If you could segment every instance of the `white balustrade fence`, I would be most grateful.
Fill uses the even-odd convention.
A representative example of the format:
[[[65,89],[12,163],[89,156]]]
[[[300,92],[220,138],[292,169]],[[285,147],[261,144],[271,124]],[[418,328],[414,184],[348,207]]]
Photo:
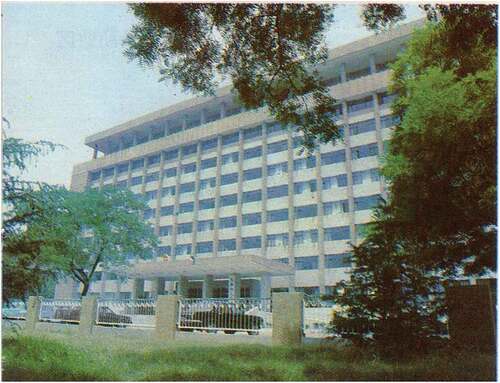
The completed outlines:
[[[107,299],[98,299],[96,324],[109,326],[132,327],[142,327],[151,328],[155,327],[156,299],[152,298],[153,299],[138,299],[134,300],[130,299],[125,300]]]
[[[81,301],[74,299],[53,299],[41,298],[39,317],[39,321],[79,323],[80,317]]]
[[[305,295],[303,309],[304,317],[304,331],[306,336],[323,337],[330,335],[328,329],[333,318],[335,310],[335,304],[331,301],[323,300],[316,296]]]
[[[220,330],[230,334],[237,332],[246,332],[251,335],[255,335],[272,328],[272,318],[271,299],[251,298],[238,298],[234,299],[228,298],[184,298],[179,300],[178,321],[177,325],[179,329],[184,331],[203,330],[210,332]]]

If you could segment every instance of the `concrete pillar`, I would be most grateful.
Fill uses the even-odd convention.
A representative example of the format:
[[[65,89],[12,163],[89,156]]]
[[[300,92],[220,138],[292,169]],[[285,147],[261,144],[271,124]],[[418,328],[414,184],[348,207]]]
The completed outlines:
[[[343,62],[340,67],[340,74],[341,82],[343,83],[347,81],[346,66],[345,62],[344,64]]]
[[[206,109],[203,108],[200,112],[200,125],[202,125],[206,123]]]
[[[41,304],[41,298],[37,296],[30,296],[28,302],[27,312],[26,323],[25,327],[27,331],[31,332],[35,331],[37,322],[38,324]]]
[[[94,327],[97,315],[97,297],[92,295],[83,297],[81,304],[79,330],[81,335],[88,335],[92,334],[93,328]]]
[[[189,282],[187,278],[185,277],[180,277],[178,282],[177,291],[177,295],[181,296],[182,297],[187,297],[188,295],[188,288]]]
[[[231,274],[230,276],[229,274],[228,285],[228,298],[233,299],[235,299],[240,298],[241,294],[241,282],[240,275],[238,274]]]
[[[156,305],[156,320],[155,333],[158,339],[165,340],[174,340],[175,338],[177,319],[178,321],[178,305],[179,297],[175,295],[168,295],[164,296],[159,296]]]
[[[376,73],[376,69],[375,56],[374,54],[370,54],[369,59],[370,72],[371,74],[375,74]]]
[[[220,119],[225,118],[226,114],[226,104],[223,102],[221,102],[220,107]]]
[[[162,295],[164,295],[165,289],[165,279],[159,277],[152,280],[152,286],[151,297],[153,298]]]
[[[132,299],[140,299],[144,297],[144,279],[136,278],[133,280],[132,293]]]
[[[187,129],[187,117],[185,114],[182,118],[182,131],[188,130]]]
[[[104,293],[106,292],[106,288],[107,274],[105,271],[102,271],[101,274],[100,292],[100,296],[103,297]]]
[[[175,286],[175,282],[173,281],[167,281],[166,284],[166,291],[168,295],[174,295]]]
[[[213,297],[214,287],[214,279],[212,275],[205,275],[204,278],[203,282],[202,297],[205,298],[211,298]]]
[[[94,147],[93,155],[93,159],[96,159],[98,155],[98,147],[96,144]]]
[[[260,297],[262,298],[266,298],[266,299],[271,297],[271,277],[268,275],[262,275],[260,279]]]
[[[273,344],[290,345],[299,345],[302,343],[303,329],[303,293],[293,292],[295,293],[274,293],[272,299],[272,340]]]

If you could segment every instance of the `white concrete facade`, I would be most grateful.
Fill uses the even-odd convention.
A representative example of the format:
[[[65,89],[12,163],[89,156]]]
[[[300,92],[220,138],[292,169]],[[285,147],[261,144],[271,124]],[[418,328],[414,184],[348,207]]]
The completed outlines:
[[[371,220],[371,209],[378,197],[386,193],[384,181],[378,174],[381,154],[394,126],[387,87],[390,74],[386,64],[395,59],[414,29],[423,23],[418,21],[381,34],[364,39],[330,51],[328,61],[320,70],[334,98],[339,100],[338,124],[343,126],[344,140],[335,144],[321,144],[311,157],[299,153],[301,132],[293,128],[282,128],[271,119],[264,109],[245,111],[234,103],[228,88],[223,88],[212,98],[199,97],[139,118],[87,138],[85,143],[96,149],[96,159],[75,166],[72,179],[72,189],[77,190],[117,185],[148,196],[150,208],[144,213],[162,240],[157,257],[168,256],[175,260],[253,254],[287,263],[296,269],[293,277],[271,277],[269,282],[274,290],[293,289],[315,294],[327,294],[346,274],[351,266],[349,259],[350,243],[358,243],[363,225]],[[131,283],[119,282],[107,273],[102,273],[102,280],[93,284],[91,291],[109,296],[125,296],[132,291]],[[233,282],[252,293],[259,290],[253,282],[233,276]],[[144,289],[154,295],[159,288],[146,281]],[[217,290],[217,280],[210,281],[210,290]],[[206,294],[200,287],[198,295]]]

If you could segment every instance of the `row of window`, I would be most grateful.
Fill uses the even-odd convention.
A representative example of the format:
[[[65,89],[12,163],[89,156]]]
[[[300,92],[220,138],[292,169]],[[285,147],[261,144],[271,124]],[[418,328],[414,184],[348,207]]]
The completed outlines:
[[[325,267],[326,269],[351,267],[351,253],[342,253],[340,254],[333,254],[325,255]],[[295,270],[315,270],[319,268],[319,256],[306,256],[304,257],[294,257],[294,264]],[[283,258],[279,260],[284,263],[288,264],[289,258]]]

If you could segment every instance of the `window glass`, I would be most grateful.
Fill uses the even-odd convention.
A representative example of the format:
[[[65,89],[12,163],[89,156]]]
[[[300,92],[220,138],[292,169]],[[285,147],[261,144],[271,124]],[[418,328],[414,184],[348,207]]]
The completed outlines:
[[[236,132],[231,134],[222,136],[222,146],[227,146],[238,143],[239,141],[239,132]]]
[[[171,196],[175,196],[176,191],[176,187],[174,186],[168,186],[170,187],[166,187],[162,188],[162,197]]]
[[[103,178],[109,178],[113,176],[114,174],[114,167],[110,167],[110,168],[103,169]]]
[[[349,226],[342,226],[344,227],[340,227],[326,228],[324,230],[324,240],[327,241],[342,240],[346,240],[350,239],[350,233]]]
[[[116,185],[117,188],[126,188],[127,186],[127,181],[125,180],[124,180],[117,182]]]
[[[204,179],[200,180],[200,190],[203,190],[211,188],[215,188],[216,184],[216,180],[215,177],[211,177],[213,178]]]
[[[324,216],[325,215],[329,215],[343,213],[347,213],[349,210],[348,200],[338,200],[340,201],[327,202],[323,203]]]
[[[231,173],[229,174],[221,175],[221,185],[226,185],[236,183],[238,182],[238,173]]]
[[[246,181],[247,181],[260,178],[262,177],[262,168],[252,168],[254,169],[249,169],[244,171],[243,174],[243,180]]]
[[[239,154],[238,152],[232,152],[234,153],[230,153],[222,155],[222,162],[221,160],[222,165],[224,165],[232,163],[236,163],[238,162]]]
[[[333,254],[325,255],[325,268],[337,268],[350,267],[351,265],[351,253],[343,253],[339,254]]]
[[[250,140],[254,138],[261,137],[262,133],[262,127],[260,126],[259,126],[252,128],[243,130],[243,139],[246,140]]]
[[[178,158],[178,149],[174,149],[172,150],[171,150],[163,152],[164,157],[165,161],[169,161],[174,160]]]
[[[167,130],[169,135],[177,133],[182,131],[182,122],[178,121],[176,122],[171,122]]]
[[[250,249],[261,248],[261,236],[256,236],[254,237],[243,237],[242,240],[242,249]]]
[[[213,242],[209,241],[207,242],[198,242],[196,245],[196,253],[209,253],[213,252]]]
[[[380,195],[376,194],[378,195],[373,195],[369,196],[361,197],[354,198],[354,207],[355,211],[363,210],[367,210],[375,208],[379,203],[380,201]]]
[[[158,139],[164,137],[165,133],[165,130],[163,126],[153,126],[151,130],[151,133],[152,139]]]
[[[380,181],[380,174],[378,169],[376,168],[372,168],[374,169],[370,169],[370,177],[372,182],[376,182]]]
[[[317,204],[312,204],[314,205],[298,206],[294,208],[295,214],[295,218],[298,219],[304,218],[315,217],[317,216]]]
[[[399,124],[400,120],[399,116],[393,115],[387,115],[382,117],[381,118],[381,127],[384,128],[389,128]]]
[[[267,222],[271,222],[286,221],[288,220],[288,209],[281,209],[277,210],[272,210],[267,212]]]
[[[170,236],[172,233],[172,226],[161,226],[159,229],[159,235],[162,236]]]
[[[144,219],[150,219],[154,217],[155,215],[155,209],[151,209],[151,208],[149,209],[145,209],[144,212]]]
[[[288,240],[289,238],[288,233],[284,233],[280,234],[275,234],[267,235],[266,240],[266,247],[270,248],[275,247],[287,247],[288,245]]]
[[[346,74],[347,81],[353,80],[358,78],[366,76],[370,74],[370,67],[366,67],[359,70],[348,72]]]
[[[179,205],[179,214],[188,213],[193,211],[194,209],[194,203],[192,202],[186,202],[188,203],[183,203]]]
[[[255,190],[253,191],[243,192],[243,203],[261,201],[261,190]]]
[[[335,151],[321,154],[321,165],[325,165],[344,162],[345,160],[345,150],[338,150],[340,151]]]
[[[245,225],[252,225],[261,224],[261,213],[254,213],[250,214],[243,214],[242,217],[242,224]]]
[[[282,163],[270,165],[267,166],[267,175],[270,176],[276,176],[280,175],[285,174],[288,172],[288,165],[287,161]]]
[[[161,256],[167,256],[171,255],[171,246],[159,246],[158,249],[158,255]]]
[[[149,166],[155,165],[160,163],[160,159],[161,155],[159,153],[148,157],[147,160],[148,167]]]
[[[355,147],[351,149],[352,158],[353,160],[378,155],[378,147],[376,143],[365,145]]]
[[[182,154],[183,158],[193,155],[197,152],[197,144],[191,144],[182,147]]]
[[[318,233],[317,229],[312,229],[314,230],[296,231],[295,230],[294,235],[293,242],[294,246],[299,246],[309,244],[317,243],[318,241]]]
[[[215,138],[203,141],[202,141],[201,145],[201,149],[203,153],[208,152],[217,148],[217,145],[218,139],[216,136]]]
[[[153,200],[157,198],[158,191],[156,190],[151,190],[153,191],[149,191],[145,192],[145,198],[148,202],[149,201]]]
[[[159,172],[156,172],[146,175],[145,183],[151,182],[158,181],[159,179]]]
[[[286,183],[285,185],[281,185],[272,187],[268,187],[267,192],[267,198],[270,199],[288,196],[288,186]]]
[[[354,113],[363,110],[369,109],[373,107],[373,99],[370,95],[361,99],[351,101],[347,103],[348,107],[348,113]]]
[[[194,193],[195,189],[195,182],[188,182],[190,183],[180,184],[180,193]]]
[[[236,250],[236,240],[234,239],[227,239],[225,240],[219,240],[219,246],[218,250],[221,251],[232,251]]]
[[[212,231],[214,228],[214,220],[201,220],[203,221],[198,221],[197,226],[197,231],[200,232]]]
[[[138,176],[131,178],[131,186],[135,186],[141,184],[142,184],[143,178],[142,176]]]
[[[351,136],[368,132],[373,131],[375,131],[376,127],[375,123],[375,119],[369,119],[371,120],[367,120],[355,123],[349,125],[349,131]]]
[[[192,223],[190,222],[188,223],[182,223],[177,225],[177,234],[183,234],[192,233]]]
[[[90,182],[92,182],[96,181],[100,179],[100,176],[101,172],[99,171],[93,171],[95,172],[90,172],[89,178]]]
[[[182,173],[185,174],[192,173],[196,171],[196,163],[188,163],[190,164],[186,164],[182,165]]]
[[[316,165],[316,158],[313,156],[308,156],[310,157],[304,158],[296,159],[293,161],[294,171],[298,171],[298,170],[314,168]]]
[[[122,174],[128,172],[129,164],[127,163],[122,163],[117,166],[117,172],[118,174]]]
[[[160,212],[161,216],[166,216],[173,215],[174,211],[174,206],[163,206],[165,207],[161,207],[161,211]]]
[[[295,257],[295,269],[298,270],[311,270],[318,269],[318,256],[308,256],[306,257]]]
[[[282,126],[281,124],[282,123],[276,122],[275,123],[267,125],[266,131],[267,129],[267,135],[272,135],[286,132],[287,131],[287,127],[286,126]]]
[[[176,257],[177,256],[189,255],[191,254],[192,246],[191,244],[179,244],[181,245],[176,245],[175,250]]]
[[[217,166],[217,159],[216,157],[212,157],[214,158],[205,159],[201,161],[201,169],[205,169],[212,168]]]
[[[175,177],[177,173],[177,169],[175,168],[171,168],[169,169],[165,169],[163,172],[164,177],[166,178]]]
[[[199,208],[200,210],[211,209],[215,208],[215,200],[214,198],[210,198],[210,199],[199,200]]]
[[[236,205],[237,203],[237,194],[232,194],[230,195],[225,195],[220,197],[220,205],[223,206],[227,206]]]
[[[308,181],[298,182],[294,183],[294,194],[301,194],[309,192],[311,193],[316,192],[317,188],[317,185],[316,180],[312,180]]]
[[[145,167],[144,166],[144,158],[140,158],[140,159],[133,160],[131,164],[131,169],[134,170]]]
[[[244,154],[243,157],[245,160],[262,156],[262,146],[258,146],[258,147],[251,148],[244,150]]]
[[[280,141],[268,144],[268,149],[267,147],[268,153],[268,154],[277,153],[277,152],[286,151],[288,148],[288,142],[287,140],[283,140],[281,141]]]

